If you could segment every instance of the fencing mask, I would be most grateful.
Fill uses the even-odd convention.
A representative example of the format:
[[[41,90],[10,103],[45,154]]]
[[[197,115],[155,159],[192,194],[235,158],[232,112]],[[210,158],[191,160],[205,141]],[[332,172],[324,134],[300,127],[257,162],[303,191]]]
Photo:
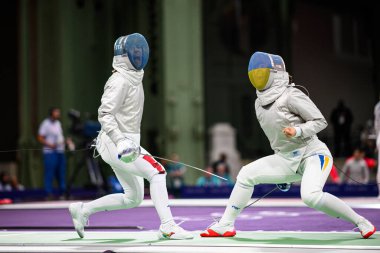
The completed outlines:
[[[149,56],[149,47],[147,42],[144,36],[138,33],[134,33],[129,35],[120,37],[117,39],[114,45],[114,56],[118,56],[127,57],[132,65],[136,70],[140,70],[144,68],[148,62]]]
[[[273,74],[279,71],[286,72],[285,64],[281,56],[277,55],[270,54],[262,52],[255,52],[251,57],[249,63],[248,69],[248,73],[250,81],[255,88],[260,91],[264,90],[270,87],[270,86],[273,81]]]

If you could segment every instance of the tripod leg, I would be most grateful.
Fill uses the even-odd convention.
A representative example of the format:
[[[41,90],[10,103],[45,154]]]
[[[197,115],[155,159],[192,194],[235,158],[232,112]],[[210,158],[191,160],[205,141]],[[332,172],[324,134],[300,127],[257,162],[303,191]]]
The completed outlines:
[[[67,184],[66,191],[65,196],[66,194],[66,198],[69,198],[71,195],[71,189],[81,169],[84,165],[84,163],[83,161],[79,161],[74,168],[74,171],[73,171]]]

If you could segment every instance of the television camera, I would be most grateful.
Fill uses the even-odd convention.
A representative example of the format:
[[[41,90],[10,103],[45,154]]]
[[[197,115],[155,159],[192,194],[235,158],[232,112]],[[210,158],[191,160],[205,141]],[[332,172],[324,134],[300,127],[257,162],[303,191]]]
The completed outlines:
[[[92,187],[96,188],[98,196],[104,193],[106,188],[106,182],[105,177],[102,171],[98,160],[94,156],[94,150],[90,147],[93,147],[95,138],[96,138],[101,128],[100,123],[96,120],[86,119],[88,120],[82,120],[81,114],[78,110],[70,109],[68,113],[68,116],[71,121],[71,124],[69,128],[69,132],[79,139],[79,145],[76,145],[81,149],[85,149],[80,159],[76,159],[76,163],[75,168],[73,172],[70,177],[67,188],[67,196],[70,196],[72,187],[81,169],[86,168],[89,176],[90,182]]]

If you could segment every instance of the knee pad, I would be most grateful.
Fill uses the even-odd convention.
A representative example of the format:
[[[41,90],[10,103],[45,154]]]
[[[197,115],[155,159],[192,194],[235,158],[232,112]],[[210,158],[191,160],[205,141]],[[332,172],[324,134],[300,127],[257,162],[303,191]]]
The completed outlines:
[[[301,197],[303,202],[308,206],[312,208],[317,208],[319,203],[323,196],[323,192],[321,191],[307,192],[301,191]]]

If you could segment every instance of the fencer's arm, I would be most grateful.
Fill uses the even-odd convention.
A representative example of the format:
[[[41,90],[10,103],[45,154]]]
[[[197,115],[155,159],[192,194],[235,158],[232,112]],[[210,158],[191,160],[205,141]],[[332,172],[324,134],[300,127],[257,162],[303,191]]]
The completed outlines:
[[[127,86],[124,79],[116,74],[113,74],[105,86],[103,94],[101,100],[101,104],[98,110],[98,119],[102,127],[102,128],[115,144],[116,144],[124,138],[116,120],[115,116],[123,103],[126,97],[127,93]]]
[[[294,127],[298,127],[301,131],[300,136],[304,138],[313,136],[328,126],[327,122],[324,117],[320,111],[316,106],[310,99],[310,98],[303,93],[299,89],[293,88],[290,92],[289,96],[288,103],[289,110],[293,113],[298,115],[304,119],[305,123],[299,125]]]

